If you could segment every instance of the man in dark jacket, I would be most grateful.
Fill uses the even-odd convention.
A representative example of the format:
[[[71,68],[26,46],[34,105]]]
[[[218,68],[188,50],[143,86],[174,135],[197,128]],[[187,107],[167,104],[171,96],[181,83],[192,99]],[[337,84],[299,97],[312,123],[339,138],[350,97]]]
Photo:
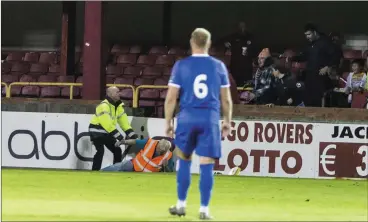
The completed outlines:
[[[307,24],[305,27],[305,35],[307,39],[310,43],[302,53],[298,56],[292,58],[293,61],[306,61],[307,63],[306,69],[304,102],[306,106],[317,107],[322,107],[322,99],[326,90],[331,81],[329,75],[332,73],[331,70],[335,69],[340,58],[336,58],[335,48],[332,43],[330,39],[326,36],[318,32],[317,28],[312,24]]]
[[[231,49],[231,54],[230,71],[234,78],[238,86],[243,86],[246,81],[252,80],[253,74],[252,76],[253,68],[253,59],[255,56],[253,39],[253,35],[248,31],[244,22],[239,22],[239,30],[235,33],[225,37],[220,40],[220,42],[225,44],[226,47]]]
[[[275,86],[277,93],[277,99],[275,103],[274,102],[275,105],[286,106],[303,106],[304,83],[300,81],[299,82],[297,78],[294,74],[287,72],[287,71],[280,68],[274,71],[273,74],[275,77]]]

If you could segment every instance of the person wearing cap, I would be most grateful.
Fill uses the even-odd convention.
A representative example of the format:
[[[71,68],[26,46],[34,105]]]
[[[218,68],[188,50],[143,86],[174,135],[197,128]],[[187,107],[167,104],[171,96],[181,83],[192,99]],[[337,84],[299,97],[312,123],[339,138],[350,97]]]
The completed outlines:
[[[101,171],[113,171],[136,172],[152,172],[173,171],[173,167],[174,163],[172,161],[173,153],[175,146],[172,139],[168,137],[152,137],[154,138],[142,139],[135,139],[121,140],[119,144],[124,145],[136,146],[139,151],[136,156],[132,159],[128,159],[118,163],[112,165],[102,169]]]
[[[249,95],[256,104],[265,104],[274,103],[276,98],[275,87],[275,78],[273,74],[274,70],[273,64],[274,66],[273,60],[271,56],[270,50],[268,48],[264,48],[260,53],[258,57],[258,64],[259,68],[258,68],[254,77],[254,85],[253,92]]]

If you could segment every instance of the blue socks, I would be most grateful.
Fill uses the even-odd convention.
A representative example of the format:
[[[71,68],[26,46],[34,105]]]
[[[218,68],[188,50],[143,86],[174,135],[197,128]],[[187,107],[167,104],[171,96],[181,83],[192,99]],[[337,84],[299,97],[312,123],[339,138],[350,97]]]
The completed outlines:
[[[212,171],[213,173],[214,164],[203,164],[205,165],[200,165],[200,181],[199,185],[201,198],[201,207],[208,207],[211,196],[213,185],[214,180]]]
[[[179,159],[178,161],[177,174],[177,187],[178,201],[176,205],[177,208],[186,207],[186,202],[188,191],[191,181],[191,176],[190,171],[191,165],[191,161]],[[213,172],[214,164],[200,164],[200,179],[199,186],[201,198],[201,202],[200,211],[208,214],[208,206],[210,201],[214,180],[213,176]]]
[[[178,162],[177,181],[177,186],[178,202],[177,207],[185,207],[186,203],[185,203],[187,196],[188,191],[191,181],[191,176],[190,172],[191,164],[191,160],[185,160],[179,159]]]

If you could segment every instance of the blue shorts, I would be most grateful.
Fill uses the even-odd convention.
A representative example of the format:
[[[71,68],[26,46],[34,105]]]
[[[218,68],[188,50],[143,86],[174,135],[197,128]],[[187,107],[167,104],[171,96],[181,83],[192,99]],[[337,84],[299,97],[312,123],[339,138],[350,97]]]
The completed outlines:
[[[188,122],[188,121],[178,119],[177,127],[175,133],[175,145],[186,155],[191,155],[195,150],[197,155],[200,156],[214,158],[221,158],[221,136],[220,127],[219,123],[206,123],[202,121],[195,122],[193,121]]]

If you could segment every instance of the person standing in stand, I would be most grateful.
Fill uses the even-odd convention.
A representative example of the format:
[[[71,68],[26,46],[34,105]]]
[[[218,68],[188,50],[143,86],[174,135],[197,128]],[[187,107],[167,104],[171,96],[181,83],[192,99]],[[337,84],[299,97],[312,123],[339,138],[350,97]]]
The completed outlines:
[[[239,28],[237,32],[225,37],[220,40],[221,43],[224,43],[226,48],[231,49],[231,54],[230,71],[234,78],[236,83],[240,87],[244,86],[245,82],[252,80],[253,76],[252,71],[253,73],[253,59],[255,56],[254,51],[253,36],[247,29],[245,22],[239,22]]]
[[[306,38],[310,43],[303,52],[299,55],[292,58],[291,61],[298,61],[296,62],[306,61],[307,63],[306,69],[305,88],[304,102],[306,106],[315,107],[322,107],[322,101],[325,93],[328,88],[331,84],[331,80],[330,76],[332,72],[339,64],[339,60],[338,55],[335,51],[336,49],[333,44],[331,40],[325,35],[323,33],[319,32],[316,26],[312,24],[308,24],[305,26],[304,33]]]

